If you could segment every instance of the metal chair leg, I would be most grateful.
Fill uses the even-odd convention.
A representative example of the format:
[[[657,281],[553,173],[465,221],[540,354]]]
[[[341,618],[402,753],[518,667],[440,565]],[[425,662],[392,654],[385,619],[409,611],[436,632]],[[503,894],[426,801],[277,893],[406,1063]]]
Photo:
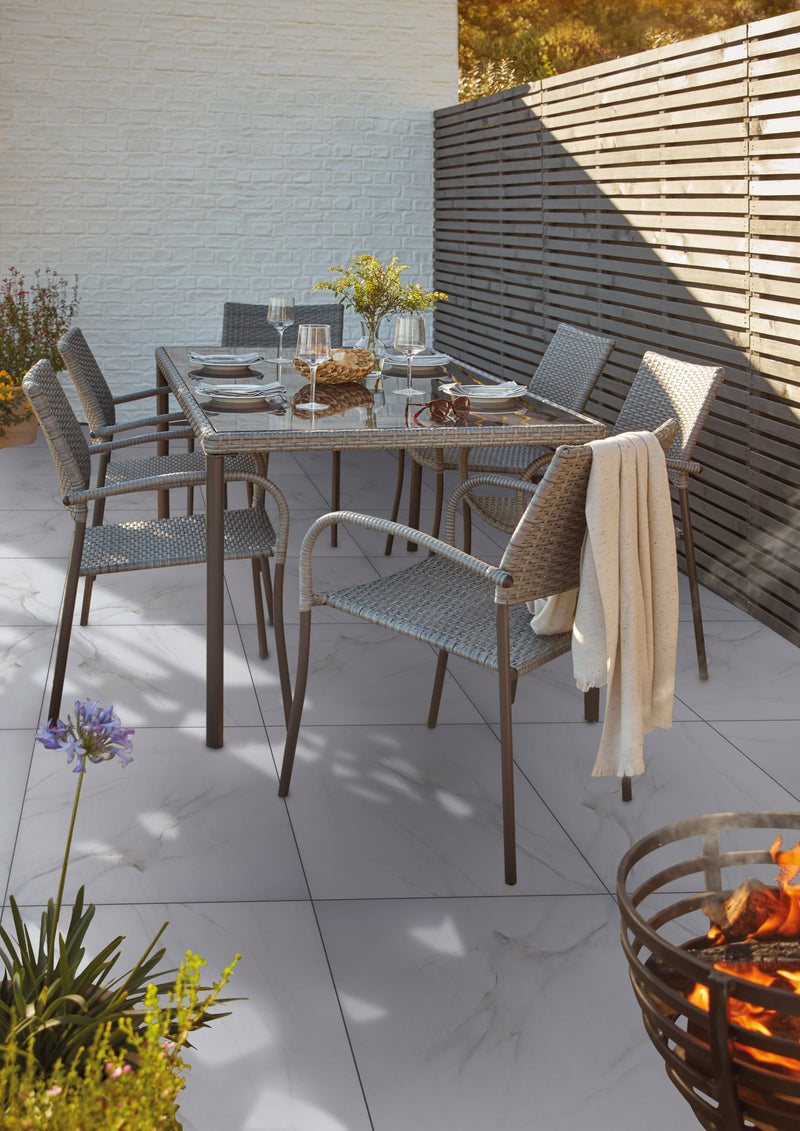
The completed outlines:
[[[439,537],[444,495],[444,470],[441,468],[436,470],[435,505],[432,533],[434,537]]]
[[[699,676],[703,680],[708,679],[708,670],[697,574],[687,486],[678,487],[678,492],[681,514],[682,534],[687,573],[689,583]]]
[[[299,635],[299,649],[294,692],[290,714],[287,726],[287,732],[279,784],[279,796],[284,797],[288,794],[303,708],[307,681],[309,661],[311,610],[300,612]]]
[[[78,521],[75,524],[61,610],[60,625],[48,713],[48,722],[56,720],[59,716],[74,613],[85,537],[85,522]]]
[[[513,676],[510,666],[509,633],[509,610],[507,605],[498,605],[496,612],[500,722],[501,736],[501,766],[505,883],[513,886],[517,883],[516,861],[513,743],[511,701],[511,688]]]
[[[268,621],[271,625],[274,624],[275,614],[275,602],[272,581],[269,566],[269,559],[263,557],[260,561],[264,587],[264,593],[267,609]]]
[[[396,522],[398,517],[404,479],[405,459],[405,449],[398,449],[397,476],[391,516],[391,521]],[[394,536],[388,533],[386,540],[384,553],[387,556],[391,555],[393,546]]]
[[[340,510],[341,458],[341,452],[333,450],[331,454],[331,503],[330,510],[335,511]],[[335,524],[330,527],[330,538],[332,547],[338,547],[338,526]]]
[[[422,466],[411,457],[411,470],[409,504],[408,525],[416,530],[420,530],[420,515],[422,480]],[[415,552],[419,549],[416,543],[408,541],[406,547],[409,552]]]
[[[438,715],[446,670],[448,658],[447,650],[441,649],[438,652],[437,666],[434,679],[427,723],[428,728],[432,729],[436,726],[438,719]]]
[[[80,618],[80,625],[85,627],[88,623],[94,580],[94,575],[86,575],[84,582],[84,587]],[[101,487],[105,485],[110,457],[110,453],[103,453],[100,457],[96,481],[96,486]],[[102,525],[104,518],[106,499],[102,498],[94,501],[91,526],[95,527]]]
[[[263,659],[268,657],[268,649],[261,584],[259,559],[253,558],[251,564],[255,603],[255,610],[258,640],[259,656]]]
[[[275,640],[284,715],[285,720],[288,726],[292,704],[292,694],[286,646],[285,627],[283,617],[284,564],[276,562],[275,569],[274,589],[275,595]]]
[[[584,717],[585,721],[594,723],[599,720],[599,710],[600,690],[598,686],[590,689],[584,693]]]

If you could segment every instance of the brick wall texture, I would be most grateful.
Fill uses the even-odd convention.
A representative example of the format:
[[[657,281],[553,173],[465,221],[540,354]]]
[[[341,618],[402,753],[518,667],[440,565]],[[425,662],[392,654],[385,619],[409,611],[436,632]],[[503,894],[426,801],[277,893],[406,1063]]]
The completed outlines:
[[[305,0],[279,4],[267,0],[49,0],[16,0],[0,14],[0,62],[3,78],[0,148],[0,274],[13,264],[26,273],[48,265],[80,280],[80,324],[111,382],[119,388],[152,376],[154,345],[218,343],[224,300],[264,302],[271,293],[293,293],[298,301],[325,301],[310,285],[355,253],[368,252],[412,265],[406,278],[432,285],[432,110],[457,101],[456,0]],[[346,340],[357,337],[357,323],[346,321]]]

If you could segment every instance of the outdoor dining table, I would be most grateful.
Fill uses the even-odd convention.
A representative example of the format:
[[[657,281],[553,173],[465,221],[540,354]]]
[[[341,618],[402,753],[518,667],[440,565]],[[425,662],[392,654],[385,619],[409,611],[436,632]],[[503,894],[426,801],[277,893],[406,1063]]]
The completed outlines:
[[[190,359],[187,347],[158,347],[155,353],[158,382],[164,386],[164,402],[172,391],[206,456],[207,607],[206,612],[206,743],[214,749],[223,746],[224,458],[232,454],[358,450],[390,450],[439,447],[450,448],[522,443],[532,445],[582,444],[605,435],[605,425],[586,415],[570,411],[527,393],[503,406],[471,406],[469,414],[436,423],[421,405],[437,396],[442,385],[451,382],[492,384],[499,380],[477,368],[454,361],[423,375],[415,367],[413,399],[394,393],[407,381],[398,368],[398,376],[369,377],[349,385],[317,385],[318,397],[330,407],[314,414],[293,408],[293,401],[303,402],[308,396],[296,396],[308,382],[288,364],[278,368],[268,362],[275,352],[254,347],[266,360],[258,364],[266,384],[279,378],[286,387],[286,405],[281,408],[260,401],[246,409],[238,402],[230,407],[197,396],[197,362]]]

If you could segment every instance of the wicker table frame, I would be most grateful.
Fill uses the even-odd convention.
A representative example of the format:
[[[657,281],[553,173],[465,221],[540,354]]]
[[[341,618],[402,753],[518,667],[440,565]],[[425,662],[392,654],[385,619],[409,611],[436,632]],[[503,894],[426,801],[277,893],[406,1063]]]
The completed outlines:
[[[155,354],[158,382],[177,399],[206,456],[207,601],[206,742],[214,749],[223,746],[223,619],[224,563],[222,548],[224,504],[224,456],[246,452],[263,455],[281,451],[388,450],[438,447],[450,449],[502,444],[540,444],[553,447],[563,444],[581,444],[605,435],[605,425],[583,414],[570,412],[528,394],[521,401],[530,416],[515,418],[518,422],[489,427],[478,424],[455,427],[451,424],[421,426],[413,421],[413,414],[377,425],[345,416],[321,418],[315,421],[292,419],[291,427],[272,430],[265,426],[237,430],[220,428],[220,416],[209,417],[195,397],[188,373],[192,366],[185,347],[158,347]],[[283,371],[280,376],[292,394],[304,384],[298,373]],[[450,368],[449,379],[464,380],[470,371],[454,363]],[[265,419],[260,413],[252,421]],[[420,389],[420,399],[428,395]]]

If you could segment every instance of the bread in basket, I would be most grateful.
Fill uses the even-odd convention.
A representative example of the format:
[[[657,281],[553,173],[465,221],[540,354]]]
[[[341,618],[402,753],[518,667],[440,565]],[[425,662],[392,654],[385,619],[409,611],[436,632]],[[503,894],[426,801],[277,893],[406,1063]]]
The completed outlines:
[[[370,373],[374,367],[375,361],[374,354],[369,350],[354,348],[338,348],[333,350],[331,358],[318,366],[316,373],[317,381],[329,384],[341,384],[357,381]],[[308,381],[310,374],[309,365],[298,358],[294,358],[293,363],[297,371]]]

